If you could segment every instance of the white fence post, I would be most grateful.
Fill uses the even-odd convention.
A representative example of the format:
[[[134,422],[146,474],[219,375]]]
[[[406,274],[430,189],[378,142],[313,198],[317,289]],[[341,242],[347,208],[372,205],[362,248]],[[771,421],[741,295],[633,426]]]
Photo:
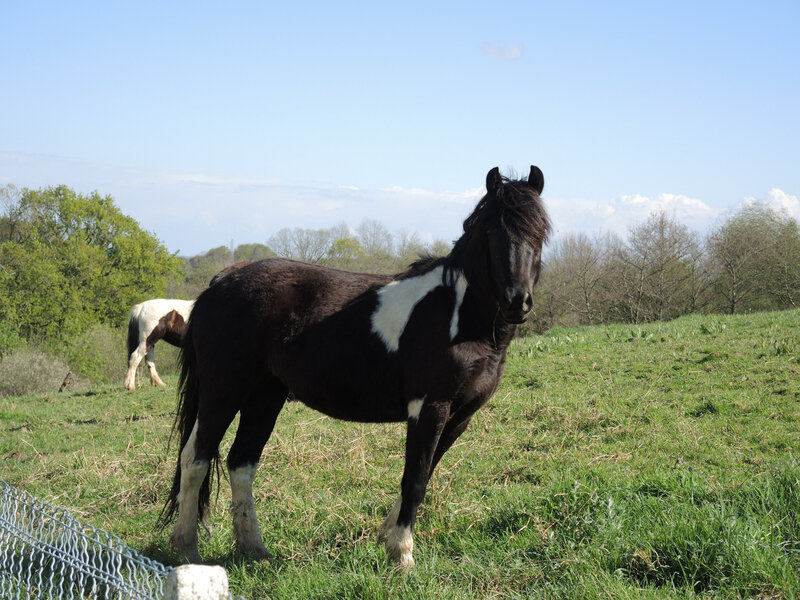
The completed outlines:
[[[182,565],[171,570],[167,576],[165,587],[164,600],[229,600],[230,596],[226,571],[223,567],[217,566],[191,565]]]

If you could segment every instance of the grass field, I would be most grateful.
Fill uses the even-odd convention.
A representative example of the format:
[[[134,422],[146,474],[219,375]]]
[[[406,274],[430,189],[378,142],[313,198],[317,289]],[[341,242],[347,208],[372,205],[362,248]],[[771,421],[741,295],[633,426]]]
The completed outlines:
[[[293,402],[284,410],[266,450],[255,485],[257,509],[268,547],[280,559],[274,564],[236,561],[232,555],[227,483],[223,482],[212,516],[212,534],[200,546],[205,558],[228,568],[233,591],[252,600],[267,598],[728,598],[790,599],[800,597],[800,311],[731,317],[693,316],[667,323],[560,330],[514,342],[502,387],[444,459],[432,479],[415,531],[415,569],[407,575],[390,568],[376,539],[379,525],[397,495],[402,466],[404,426],[335,422]],[[167,389],[142,388],[132,394],[111,386],[87,393],[0,398],[0,478],[121,537],[129,545],[166,564],[179,564],[165,533],[153,529],[171,480],[176,450],[167,448],[175,403],[175,377]]]

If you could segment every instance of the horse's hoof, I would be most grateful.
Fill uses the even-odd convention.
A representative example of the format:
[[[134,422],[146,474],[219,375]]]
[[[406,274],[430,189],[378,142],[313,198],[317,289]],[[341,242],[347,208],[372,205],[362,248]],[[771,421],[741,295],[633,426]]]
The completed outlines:
[[[200,552],[194,551],[180,551],[186,564],[199,564],[197,565],[203,564],[202,558],[199,553]]]
[[[400,557],[400,558],[397,562],[397,567],[402,570],[410,570],[415,566],[415,562],[411,554],[407,554]]]
[[[178,550],[187,564],[202,564],[202,559],[199,553],[196,541],[186,541],[182,535],[174,534],[170,536],[170,540],[174,548]]]
[[[243,548],[237,547],[234,552],[235,558],[239,559],[257,561],[274,561],[275,557],[263,546],[255,547]]]
[[[411,553],[405,553],[401,554],[393,555],[387,553],[387,557],[390,564],[394,564],[397,569],[402,571],[406,571],[411,569],[415,567],[415,562]]]
[[[404,570],[412,568],[415,565],[412,553],[414,545],[410,527],[396,525],[387,530],[385,543],[387,558],[390,563],[396,563],[399,568]]]

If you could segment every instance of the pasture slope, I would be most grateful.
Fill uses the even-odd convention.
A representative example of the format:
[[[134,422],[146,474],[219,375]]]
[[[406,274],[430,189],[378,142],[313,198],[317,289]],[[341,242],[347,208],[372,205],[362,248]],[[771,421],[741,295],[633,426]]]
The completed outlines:
[[[227,484],[223,482],[201,553],[228,568],[234,592],[249,598],[730,598],[788,599],[800,597],[800,311],[729,317],[692,316],[665,323],[554,330],[546,335],[517,340],[512,347],[503,386],[444,459],[429,488],[415,534],[417,568],[407,576],[387,567],[383,549],[376,541],[378,526],[397,495],[403,455],[403,426],[350,424],[332,421],[295,403],[287,406],[268,445],[256,482],[257,508],[268,546],[280,559],[274,565],[240,561],[232,558]],[[175,449],[167,450],[175,403],[174,375],[165,390],[146,387],[130,394],[115,386],[69,395],[52,394],[0,399],[0,477],[48,502],[69,508],[77,517],[115,533],[132,546],[163,562],[177,564],[178,558],[154,526],[172,475]]]

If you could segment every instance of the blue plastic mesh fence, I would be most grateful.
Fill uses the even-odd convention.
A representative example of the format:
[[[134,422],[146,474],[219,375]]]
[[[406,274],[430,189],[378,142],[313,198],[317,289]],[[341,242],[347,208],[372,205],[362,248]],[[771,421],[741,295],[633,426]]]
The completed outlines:
[[[27,599],[62,600],[76,599],[85,600],[154,600],[162,598],[164,584],[169,568],[140,554],[124,545],[116,536],[77,521],[66,510],[54,507],[38,500],[29,494],[0,481],[0,598],[7,600]]]

